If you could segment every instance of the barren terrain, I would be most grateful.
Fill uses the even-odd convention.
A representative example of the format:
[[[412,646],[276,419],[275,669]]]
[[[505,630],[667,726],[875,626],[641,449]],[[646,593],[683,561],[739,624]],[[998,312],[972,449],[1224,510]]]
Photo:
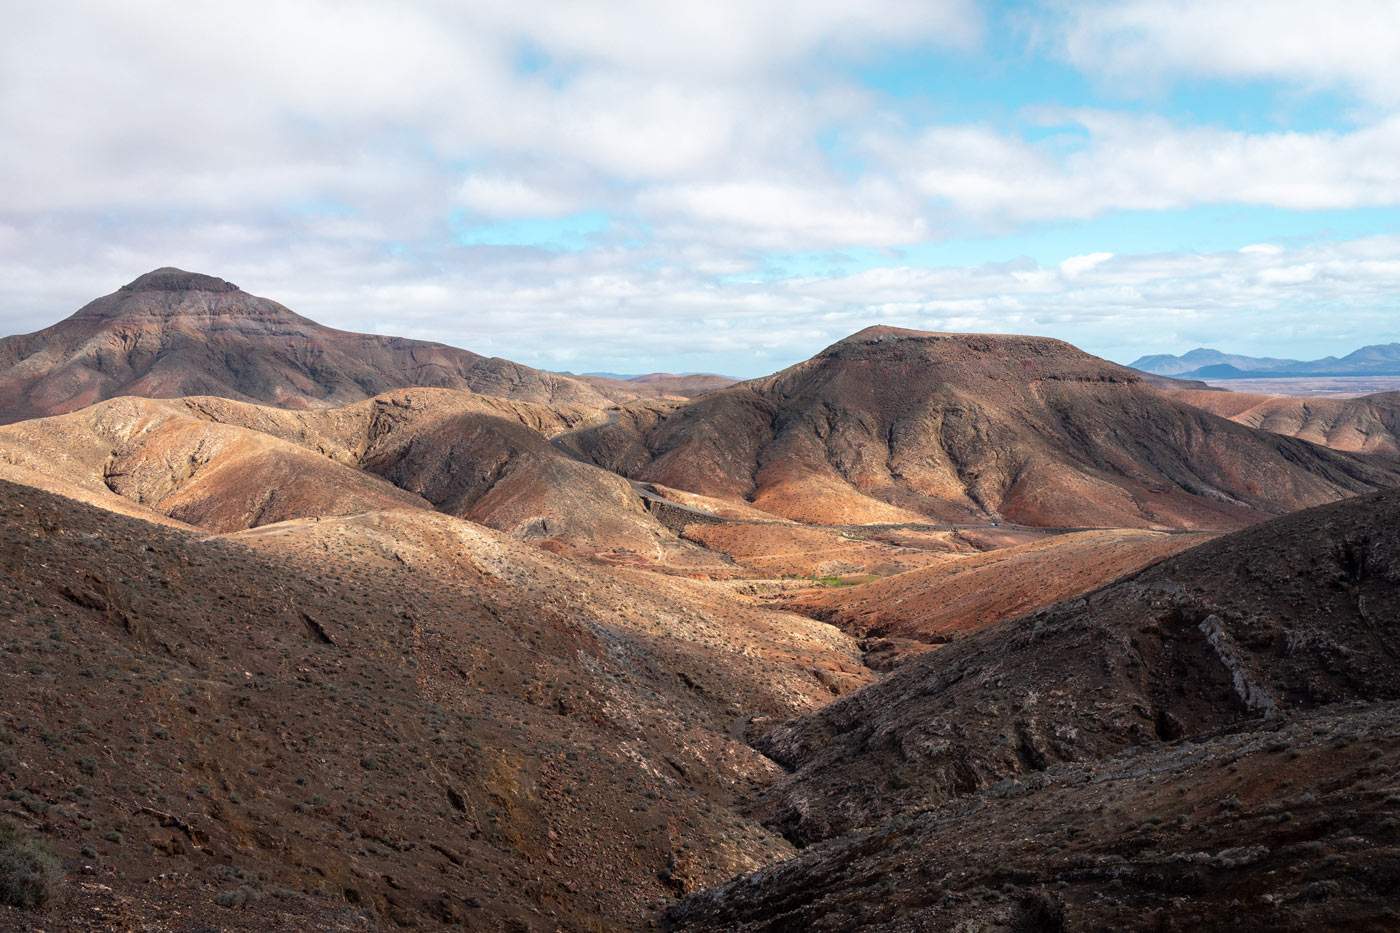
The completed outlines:
[[[1005,521],[1054,526],[1224,529],[1393,484],[1400,476],[1394,461],[1358,458],[1246,428],[1163,395],[1135,373],[1050,339],[1007,336],[936,334],[879,327],[867,329],[774,376],[739,384],[686,404],[649,402],[628,405],[606,422],[567,434],[560,440],[599,465],[634,478],[739,501],[796,521],[824,524]]]
[[[1400,872],[1393,704],[1400,702],[1400,498],[1395,395],[1303,400],[1215,391],[1140,375],[1049,339],[869,328],[778,374],[738,384],[719,376],[566,377],[431,344],[331,331],[216,278],[166,269],[149,274],[45,331],[0,342],[0,634],[0,928],[200,930],[455,928],[525,930],[1052,929],[1216,926],[1245,909],[1281,929],[1339,920],[1361,930],[1395,925],[1389,893]],[[44,905],[5,906],[6,845],[54,854]]]

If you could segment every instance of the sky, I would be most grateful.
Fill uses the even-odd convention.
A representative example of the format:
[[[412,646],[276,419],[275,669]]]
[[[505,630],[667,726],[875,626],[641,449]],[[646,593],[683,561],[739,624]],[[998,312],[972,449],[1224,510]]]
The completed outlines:
[[[462,0],[0,1],[0,333],[35,331],[153,268],[170,265],[221,276],[333,327],[430,339],[559,371],[766,373],[794,362],[867,325],[1052,335],[1114,360],[1205,346],[1258,355],[1313,358],[1400,339],[1400,0],[1126,0],[1118,3],[847,0]]]

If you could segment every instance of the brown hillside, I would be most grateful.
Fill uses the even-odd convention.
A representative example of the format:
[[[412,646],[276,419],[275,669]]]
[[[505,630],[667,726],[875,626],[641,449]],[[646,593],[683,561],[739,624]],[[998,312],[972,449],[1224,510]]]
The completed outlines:
[[[0,475],[115,511],[151,518],[158,515],[215,532],[238,530],[298,517],[327,516],[390,508],[430,508],[430,503],[379,478],[269,435],[236,426],[215,423],[192,416],[186,401],[118,398],[66,415],[27,421],[0,427]]]
[[[736,738],[752,717],[791,716],[867,679],[847,636],[808,619],[737,606],[713,585],[571,563],[477,526],[419,509],[269,526],[224,541],[148,524],[0,481],[0,617],[8,622],[0,662],[0,818],[56,848],[67,876],[56,904],[39,918],[46,929],[357,929],[456,924],[475,929],[590,930],[641,927],[657,903],[790,854],[788,844],[734,813],[733,800],[772,779],[775,767]],[[33,917],[0,906],[0,928],[27,927]]]
[[[1381,454],[1393,457],[1400,454],[1400,392],[1388,392],[1354,398],[1282,396],[1213,391],[1178,390],[1170,393],[1173,397],[1250,427],[1298,438],[1339,450]]]
[[[291,518],[336,515],[391,508],[430,507],[535,541],[590,554],[615,551],[645,563],[722,569],[722,560],[678,539],[651,516],[627,480],[564,454],[545,437],[597,417],[595,410],[575,407],[554,408],[452,390],[406,389],[340,408],[293,411],[217,398],[166,400],[117,398],[68,415],[0,426],[0,469],[7,477],[119,511],[128,503],[212,531],[232,531]]]
[[[295,408],[348,404],[401,386],[457,387],[527,401],[605,406],[608,399],[578,380],[434,343],[339,331],[315,323],[270,300],[253,296],[218,278],[167,268],[147,273],[112,294],[94,300],[67,319],[36,333],[0,339],[0,423],[67,412],[119,395],[166,397],[212,395]]]
[[[1226,528],[1397,483],[1400,466],[1392,461],[1365,460],[1243,427],[1162,395],[1130,370],[1093,357],[1057,340],[1017,336],[938,334],[879,327],[867,329],[776,375],[721,390],[689,403],[649,402],[626,406],[606,424],[581,429],[560,439],[595,463],[629,476],[718,497],[743,499],[768,512],[803,521],[832,524],[1000,519],[1041,526]]]
[[[815,840],[927,806],[1065,761],[1079,760],[1343,701],[1400,699],[1400,492],[1392,491],[1298,513],[1196,547],[1089,595],[979,632],[911,662],[886,680],[804,719],[778,728],[763,741],[766,751],[796,772],[765,800],[762,810],[770,824],[801,840]]]
[[[1209,539],[1205,534],[1169,534],[1137,530],[1102,530],[1047,536],[1037,541],[973,554],[942,554],[925,566],[854,586],[812,589],[790,594],[780,602],[785,608],[828,621],[857,636],[891,636],[926,642],[946,642],[1002,621],[1089,591]]]
[[[1308,933],[1319,929],[1390,930],[1399,922],[1393,887],[1400,863],[1400,705],[1384,704],[1267,724],[1259,730],[1157,747],[1101,762],[1056,766],[1031,781],[1014,782],[811,849],[796,858],[694,896],[669,913],[666,928],[701,933],[775,933],[792,930],[827,931],[991,930],[1048,933],[1083,930],[1147,930],[1182,933],[1204,930],[1262,929]]]
[[[695,374],[685,375],[666,373],[652,373],[623,379],[600,376],[573,376],[591,386],[610,399],[617,401],[628,401],[640,398],[694,398],[732,385],[740,380],[725,376],[712,374]]]

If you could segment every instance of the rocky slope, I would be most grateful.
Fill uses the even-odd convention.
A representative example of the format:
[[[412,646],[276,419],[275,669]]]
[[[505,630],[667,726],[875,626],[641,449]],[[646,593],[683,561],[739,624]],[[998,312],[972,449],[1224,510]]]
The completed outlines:
[[[1196,547],[1094,593],[982,631],[915,660],[878,685],[771,732],[762,747],[794,773],[766,796],[759,809],[769,824],[799,841],[814,841],[927,807],[1065,762],[1092,760],[1124,751],[1338,703],[1400,699],[1400,492],[1392,491],[1297,513]]]
[[[849,638],[817,622],[737,605],[714,585],[573,563],[467,522],[419,509],[270,525],[223,540],[150,524],[0,481],[0,618],[7,620],[0,659],[0,820],[54,847],[67,874],[53,906],[38,916],[0,907],[0,928],[98,929],[360,929],[456,925],[474,929],[593,930],[639,927],[667,899],[791,854],[787,843],[736,813],[733,801],[771,780],[777,769],[741,741],[748,721],[797,714],[868,680]]]
[[[444,345],[401,338],[343,332],[319,325],[268,299],[251,296],[222,279],[166,267],[146,274],[115,292],[89,303],[69,318],[36,333],[0,339],[0,423],[68,412],[117,395],[164,397],[214,395],[293,408],[348,404],[398,387],[417,386],[460,388],[526,401],[605,407],[609,400],[584,382]]]
[[[743,933],[795,930],[832,931],[993,930],[1053,933],[1081,930],[1199,931],[1250,928],[1286,931],[1394,929],[1400,920],[1393,894],[1400,864],[1400,707],[1393,703],[1270,723],[1261,728],[1133,752],[1104,761],[1053,766],[1029,781],[1013,782],[807,850],[801,856],[690,898],[667,914],[667,929]]]
[[[970,554],[942,554],[924,566],[853,586],[818,588],[787,594],[780,602],[785,608],[828,621],[857,636],[895,637],[929,643],[945,643],[997,623],[1090,591],[1209,539],[1201,533],[1169,534],[1136,530],[1110,530],[1051,535],[1032,542]]]
[[[1231,528],[1292,510],[1388,486],[1400,480],[1400,466],[1394,460],[1358,458],[1235,424],[1160,394],[1137,374],[1054,340],[1015,336],[936,334],[879,327],[867,329],[776,375],[724,389],[688,403],[644,402],[625,406],[604,424],[584,428],[559,439],[582,456],[621,474],[713,496],[747,501],[766,511],[801,521],[831,524],[1004,520],[1046,526]]]
[[[0,426],[0,477],[32,485],[105,508],[156,521],[166,518],[212,531],[231,531],[298,517],[328,516],[391,508],[431,508],[424,498],[397,488],[381,478],[327,458],[288,441],[239,426],[209,422],[192,414],[189,401],[118,398],[66,415]]]
[[[613,553],[649,563],[724,569],[722,560],[680,540],[653,518],[627,480],[564,454],[545,437],[600,416],[595,410],[576,406],[551,407],[452,390],[414,389],[392,392],[351,406],[295,411],[208,397],[171,400],[116,398],[70,414],[0,427],[0,475],[108,508],[148,518],[158,515],[213,531],[232,531],[299,517],[321,517],[401,507],[431,508],[493,527],[547,546],[588,554]]]

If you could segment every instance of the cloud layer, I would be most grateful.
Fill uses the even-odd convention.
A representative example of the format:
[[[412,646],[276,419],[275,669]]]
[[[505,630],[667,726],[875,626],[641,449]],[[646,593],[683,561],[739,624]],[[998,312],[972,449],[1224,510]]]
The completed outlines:
[[[0,135],[18,143],[0,147],[0,322],[8,332],[38,328],[155,265],[177,264],[223,275],[338,326],[410,333],[555,367],[731,369],[748,375],[790,360],[875,319],[914,326],[1052,332],[1101,351],[1133,356],[1147,327],[1162,348],[1232,336],[1240,349],[1396,337],[1396,241],[1326,237],[1247,251],[1137,256],[1111,240],[1079,253],[1026,259],[997,240],[1032,226],[1223,204],[1301,212],[1400,207],[1399,31],[1394,4],[1357,2],[1320,20],[1315,3],[1221,4],[1146,1],[1039,8],[1018,55],[1051,59],[1135,93],[1014,108],[1015,120],[943,120],[864,79],[868,67],[896,59],[998,68],[990,37],[1010,25],[969,0],[818,2],[349,3],[52,2],[0,8]],[[1155,113],[1154,94],[1175,80],[1286,83],[1292,93],[1345,92],[1356,106],[1330,126],[1266,131]],[[986,238],[986,261],[949,268],[928,245],[962,237]],[[935,103],[958,89],[930,77],[921,98]]]

